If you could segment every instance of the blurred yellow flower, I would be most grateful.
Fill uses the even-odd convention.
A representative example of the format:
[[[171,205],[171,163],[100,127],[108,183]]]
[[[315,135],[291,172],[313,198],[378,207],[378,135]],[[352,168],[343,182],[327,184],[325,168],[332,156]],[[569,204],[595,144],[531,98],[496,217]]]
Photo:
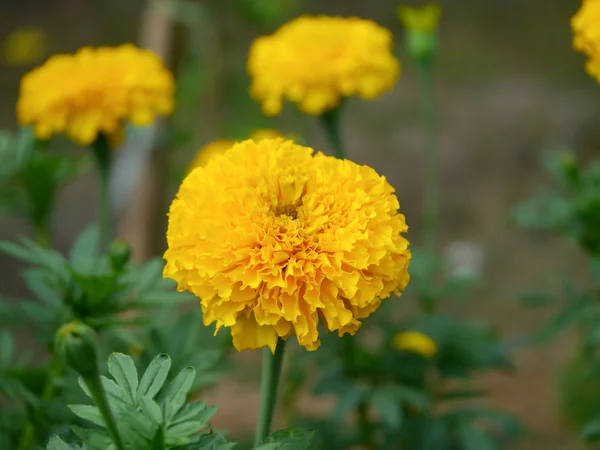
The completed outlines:
[[[201,148],[197,153],[194,160],[190,165],[188,172],[197,167],[204,166],[215,156],[223,153],[232,147],[236,143],[233,140],[219,139],[208,144]],[[257,129],[250,135],[250,139],[258,142],[265,139],[271,139],[283,136],[277,130],[267,129]]]
[[[420,355],[426,358],[432,358],[437,352],[437,346],[434,340],[425,334],[417,331],[405,331],[394,336],[392,344],[396,350],[402,350],[412,352]]]
[[[252,79],[251,95],[261,103],[265,114],[271,116],[279,113],[284,99],[297,104],[304,113],[318,115],[339,105],[342,97],[358,95],[365,99],[371,99],[394,87],[400,72],[400,64],[391,52],[393,39],[390,31],[369,20],[355,18],[302,16],[282,26],[273,35],[260,37],[254,41],[249,51],[248,71]]]
[[[398,16],[405,28],[412,31],[425,32],[430,33],[436,31],[442,12],[441,8],[438,4],[430,3],[418,8],[401,5],[398,9]]]
[[[149,51],[128,44],[117,47],[82,48],[74,54],[52,56],[46,63],[28,73],[22,78],[17,110],[20,125],[33,125],[36,137],[47,140],[54,134],[65,133],[80,145],[90,145],[100,133],[110,138],[121,134],[125,119],[136,125],[147,125],[152,123],[156,115],[169,115],[173,109],[174,82],[171,74],[157,55]]]
[[[312,351],[319,347],[319,322],[327,330],[354,334],[362,320],[378,309],[382,299],[401,292],[409,282],[408,266],[411,256],[407,239],[402,235],[407,229],[404,216],[398,212],[399,202],[387,180],[371,168],[320,154],[313,155],[313,150],[279,138],[257,142],[249,140],[235,144],[232,148],[191,172],[184,180],[170,208],[164,276],[177,281],[179,291],[187,290],[200,297],[205,326],[216,321],[217,329],[230,326],[234,345],[239,351],[267,346],[274,351],[278,338],[297,337],[299,344]]]
[[[0,59],[2,63],[8,66],[19,66],[33,63],[41,59],[44,55],[46,51],[46,42],[48,38],[46,34],[42,29],[34,27],[24,27],[16,29],[12,32],[2,41],[2,45],[0,51]]]
[[[600,83],[600,0],[584,0],[580,8],[571,20],[571,24],[574,34],[573,45],[575,49],[586,54],[588,58],[586,65],[586,71]]]

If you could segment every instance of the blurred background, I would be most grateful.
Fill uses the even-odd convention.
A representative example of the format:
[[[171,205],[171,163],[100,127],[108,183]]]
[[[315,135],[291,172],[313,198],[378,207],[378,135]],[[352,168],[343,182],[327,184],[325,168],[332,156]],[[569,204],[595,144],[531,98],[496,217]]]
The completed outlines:
[[[179,110],[169,122],[170,136],[155,139],[149,152],[143,143],[153,135],[143,132],[119,154],[113,192],[118,207],[120,236],[132,241],[136,260],[163,253],[166,211],[182,174],[198,148],[218,138],[241,139],[257,128],[272,128],[300,136],[310,147],[328,152],[326,141],[315,118],[301,116],[288,105],[280,117],[265,118],[248,94],[249,80],[245,70],[246,55],[254,36],[273,32],[280,24],[302,13],[352,15],[372,19],[395,33],[395,51],[402,63],[402,76],[394,89],[374,102],[348,101],[342,128],[350,159],[373,167],[394,185],[410,228],[419,230],[425,133],[420,124],[420,101],[417,71],[405,55],[402,29],[396,13],[399,2],[388,0],[284,0],[278,1],[226,0],[174,2],[167,0],[23,0],[0,5],[0,39],[2,47],[0,66],[0,128],[16,129],[15,105],[21,76],[53,53],[72,52],[85,45],[115,45],[131,41],[162,55],[178,78]],[[436,71],[440,134],[440,250],[446,252],[455,263],[482,274],[486,282],[476,292],[476,301],[457,306],[455,313],[492,322],[507,337],[516,339],[544,321],[552,311],[544,309],[527,310],[519,303],[522,292],[556,284],[558,277],[581,278],[583,262],[576,248],[553,237],[521,231],[511,223],[510,214],[517,202],[528,196],[535,184],[544,180],[541,158],[546,150],[567,146],[584,157],[600,149],[600,88],[584,71],[584,57],[572,51],[569,21],[581,4],[576,0],[441,1],[440,48]],[[517,370],[512,374],[487,376],[480,381],[492,391],[492,404],[521,418],[533,432],[514,449],[576,450],[579,439],[559,421],[556,403],[556,369],[570,357],[570,337],[566,336],[540,350],[520,350],[515,356]],[[97,175],[90,170],[63,190],[52,222],[53,244],[65,252],[83,227],[97,218]],[[258,404],[258,383],[222,382],[208,394],[207,402],[220,405],[214,426],[226,426],[235,433],[253,428],[255,415],[244,413],[244,405]],[[10,257],[0,253],[0,283],[3,294],[18,297],[26,292],[17,274],[19,267]],[[31,233],[24,222],[0,216],[0,240]],[[28,37],[16,41],[13,32],[19,29]],[[65,151],[82,152],[63,141]],[[252,357],[239,355],[253,365]]]

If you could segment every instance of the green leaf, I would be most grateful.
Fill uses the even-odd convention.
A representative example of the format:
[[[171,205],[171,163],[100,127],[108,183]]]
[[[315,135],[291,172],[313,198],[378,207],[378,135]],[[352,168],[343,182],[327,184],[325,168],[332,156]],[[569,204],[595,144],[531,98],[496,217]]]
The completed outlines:
[[[193,367],[186,367],[179,373],[167,388],[161,402],[166,423],[169,424],[175,415],[181,408],[185,402],[187,394],[191,387],[197,373]]]
[[[589,442],[594,442],[600,439],[600,417],[587,423],[581,432],[582,437]]]
[[[68,405],[69,409],[76,415],[81,418],[89,421],[99,426],[104,427],[105,425],[104,420],[100,412],[96,407],[89,405]]]
[[[255,450],[307,450],[309,447],[315,433],[313,430],[309,430],[296,428],[279,430],[267,437]]]
[[[355,385],[348,389],[341,396],[335,408],[331,414],[331,419],[334,421],[339,421],[343,420],[349,411],[354,408],[366,398],[366,391],[362,386]]]
[[[116,381],[123,389],[126,396],[130,403],[134,403],[137,397],[138,381],[138,375],[133,359],[127,355],[120,353],[114,353],[109,356],[108,363],[109,371]]]
[[[392,429],[399,429],[402,423],[403,418],[401,406],[393,392],[392,393],[388,387],[384,386],[384,387],[375,388],[371,393],[370,400],[373,406],[379,413],[381,419],[385,425]]]
[[[94,225],[90,225],[82,232],[78,236],[70,252],[70,262],[77,272],[83,274],[89,274],[93,273],[98,261],[98,254],[100,242],[100,234],[98,226]]]
[[[155,424],[159,425],[163,423],[163,416],[162,411],[158,404],[153,400],[149,397],[141,397],[138,401],[139,404],[143,413],[150,418],[155,422]]]
[[[143,397],[154,398],[162,387],[169,373],[171,365],[171,358],[166,354],[163,353],[156,356],[149,365],[141,379],[137,393],[137,398],[138,400]]]
[[[162,274],[164,267],[164,262],[158,258],[154,258],[148,262],[143,265],[140,270],[138,284],[137,289],[139,293],[144,293],[152,290],[156,283],[162,280]]]
[[[430,406],[430,400],[425,392],[414,387],[401,385],[388,386],[388,391],[389,395],[393,395],[396,399],[422,411],[427,410]]]
[[[461,442],[463,450],[498,450],[497,446],[489,436],[479,429],[463,421],[459,426],[457,432],[459,441]]]
[[[47,450],[78,450],[78,447],[74,447],[64,442],[60,437],[56,436],[52,436],[49,441],[46,447]]]
[[[16,244],[11,242],[5,241],[0,241],[0,251],[1,251],[15,258],[16,259],[35,264],[39,261],[36,255],[22,246]]]
[[[207,422],[214,416],[217,410],[216,406],[207,407],[205,402],[192,402],[187,404],[182,408],[178,412],[172,420],[172,424],[176,424],[187,421],[192,420],[197,420]]]
[[[87,428],[83,428],[76,425],[72,425],[71,428],[76,435],[86,444],[93,450],[104,450],[109,448],[113,445],[112,440],[105,431],[96,429]]]
[[[36,297],[38,299],[46,304],[46,305],[54,307],[60,307],[62,303],[62,298],[55,290],[48,286],[47,279],[47,274],[44,270],[36,269],[32,269],[24,271],[23,276],[28,288]]]
[[[225,438],[221,434],[215,433],[211,433],[202,436],[195,442],[187,446],[187,450],[230,450],[236,446],[236,444],[227,442]]]

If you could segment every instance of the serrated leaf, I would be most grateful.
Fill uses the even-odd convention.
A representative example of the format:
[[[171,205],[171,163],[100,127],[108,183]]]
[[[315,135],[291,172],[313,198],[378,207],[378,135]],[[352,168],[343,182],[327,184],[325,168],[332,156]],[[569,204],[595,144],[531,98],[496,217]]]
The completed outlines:
[[[169,373],[171,365],[171,358],[166,354],[163,353],[156,356],[149,365],[141,379],[137,392],[137,396],[138,400],[143,397],[154,398],[162,387]]]
[[[125,395],[129,402],[133,404],[137,396],[138,380],[137,370],[131,357],[121,353],[112,353],[108,360],[109,373],[114,377],[115,381],[123,388]]]
[[[401,406],[398,400],[394,395],[390,395],[390,391],[385,386],[380,388],[376,388],[371,394],[370,399],[374,408],[378,412],[383,423],[388,427],[392,429],[399,429],[402,424],[403,416]]]
[[[89,421],[101,427],[105,427],[104,420],[100,412],[96,407],[89,405],[68,405],[69,409],[76,415],[81,418]]]
[[[89,274],[93,272],[98,260],[98,253],[100,242],[100,234],[98,226],[94,225],[89,225],[84,231],[80,233],[70,251],[70,262],[77,272],[83,274]]]
[[[89,446],[91,450],[102,450],[109,449],[113,445],[112,440],[105,431],[96,429],[87,428],[83,428],[76,425],[72,425],[71,428],[74,433],[84,442]]]
[[[78,448],[79,447],[74,447],[70,445],[63,441],[60,437],[56,436],[52,436],[49,441],[46,447],[47,450],[77,450]]]
[[[186,367],[181,371],[169,385],[166,390],[161,402],[166,423],[169,424],[174,416],[181,408],[185,402],[187,394],[191,387],[197,373],[193,367]]]
[[[178,412],[172,420],[171,424],[174,425],[190,420],[203,421],[206,423],[217,413],[217,406],[206,407],[206,402],[193,402],[184,405]]]
[[[313,430],[309,430],[296,428],[279,430],[267,437],[255,450],[307,450],[309,447],[315,433]]]
[[[211,433],[202,436],[196,441],[193,443],[187,445],[187,450],[230,450],[236,446],[236,443],[231,442],[227,442],[225,438],[221,434],[215,433]]]
[[[138,399],[138,403],[140,406],[143,413],[150,418],[158,425],[163,423],[163,416],[162,411],[158,404],[155,401],[148,397],[142,397]]]

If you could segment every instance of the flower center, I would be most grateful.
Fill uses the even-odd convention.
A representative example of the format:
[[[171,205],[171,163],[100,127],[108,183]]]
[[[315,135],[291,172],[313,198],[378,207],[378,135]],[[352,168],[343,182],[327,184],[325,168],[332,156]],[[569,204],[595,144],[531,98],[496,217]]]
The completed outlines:
[[[278,206],[274,208],[273,212],[277,217],[284,216],[288,216],[292,218],[294,220],[296,220],[298,216],[298,213],[296,209],[296,205],[290,204],[285,204],[281,205],[278,205]]]

